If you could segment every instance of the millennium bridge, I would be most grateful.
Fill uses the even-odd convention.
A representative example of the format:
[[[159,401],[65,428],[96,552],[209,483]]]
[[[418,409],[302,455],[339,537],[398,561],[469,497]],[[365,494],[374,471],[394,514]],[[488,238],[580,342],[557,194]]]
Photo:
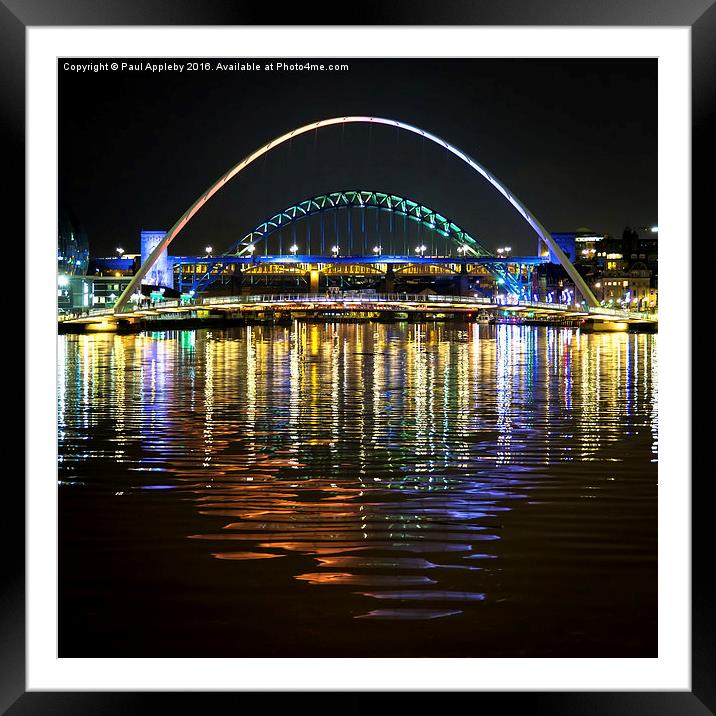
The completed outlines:
[[[396,120],[362,115],[321,120],[295,129],[258,148],[209,186],[173,225],[148,256],[111,309],[95,309],[59,317],[64,327],[91,330],[130,330],[132,326],[218,320],[283,320],[293,317],[345,317],[472,318],[474,314],[487,321],[514,319],[576,323],[620,330],[629,325],[656,325],[656,315],[602,308],[586,282],[551,235],[529,209],[487,169],[466,153],[427,131]],[[384,191],[354,189],[305,198],[285,208],[253,228],[219,256],[177,258],[174,263],[181,298],[174,300],[144,299],[141,284],[172,243],[201,208],[229,181],[274,148],[303,134],[350,123],[386,125],[436,143],[488,182],[532,229],[538,238],[538,256],[511,256],[508,251],[494,253],[454,221],[421,202]],[[548,253],[561,264],[575,288],[541,302],[532,292],[532,269],[550,260]],[[435,291],[399,291],[396,287],[422,277],[450,288],[437,296]],[[295,278],[294,291],[270,290],[269,277]],[[363,291],[345,291],[351,278]]]

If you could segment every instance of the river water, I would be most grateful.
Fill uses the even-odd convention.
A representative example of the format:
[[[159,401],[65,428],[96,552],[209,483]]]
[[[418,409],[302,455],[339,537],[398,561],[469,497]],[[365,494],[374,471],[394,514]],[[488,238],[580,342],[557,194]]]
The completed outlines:
[[[529,326],[434,323],[294,324],[289,327],[252,327],[123,335],[67,335],[58,337],[59,655],[148,657],[385,656],[657,656],[657,335],[581,333],[577,330]]]

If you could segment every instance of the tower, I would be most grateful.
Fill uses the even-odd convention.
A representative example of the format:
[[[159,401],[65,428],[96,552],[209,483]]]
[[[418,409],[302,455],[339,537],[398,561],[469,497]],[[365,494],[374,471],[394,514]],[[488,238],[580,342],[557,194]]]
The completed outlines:
[[[171,287],[173,283],[173,278],[169,271],[168,252],[167,248],[165,248],[142,281],[143,285],[151,285]],[[166,235],[166,231],[148,230],[142,230],[140,242],[141,250],[141,264],[143,265],[151,253]]]

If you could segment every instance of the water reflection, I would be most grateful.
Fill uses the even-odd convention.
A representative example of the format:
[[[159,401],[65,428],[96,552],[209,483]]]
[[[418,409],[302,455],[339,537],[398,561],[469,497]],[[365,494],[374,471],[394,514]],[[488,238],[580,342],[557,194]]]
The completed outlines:
[[[192,500],[198,514],[184,536],[205,542],[207,559],[290,563],[292,581],[340,593],[346,617],[366,619],[438,619],[478,609],[485,600],[507,598],[499,574],[518,548],[505,536],[538,503],[614,497],[615,476],[609,467],[627,459],[620,443],[636,435],[628,460],[657,459],[656,336],[623,334],[580,335],[579,331],[536,327],[432,324],[294,324],[288,328],[255,326],[223,332],[163,332],[137,336],[95,335],[60,337],[58,413],[61,482],[83,479],[90,489],[121,495],[142,488],[166,488],[166,500]],[[585,546],[600,531],[600,524],[586,524],[569,538]],[[564,473],[553,468],[577,461],[580,469]]]

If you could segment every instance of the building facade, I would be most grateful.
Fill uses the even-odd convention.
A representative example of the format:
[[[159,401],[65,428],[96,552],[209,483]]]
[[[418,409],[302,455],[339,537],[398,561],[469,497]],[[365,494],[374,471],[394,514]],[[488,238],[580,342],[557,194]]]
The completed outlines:
[[[173,271],[172,264],[169,259],[167,247],[165,248],[159,256],[157,260],[142,281],[142,285],[168,287],[173,287]],[[151,230],[142,230],[140,235],[141,259],[141,264],[145,263],[149,256],[166,235],[167,231]]]
[[[66,207],[60,206],[58,216],[58,237],[57,248],[58,276],[66,276],[83,275],[87,272],[89,257],[89,247],[87,235],[74,214]]]

